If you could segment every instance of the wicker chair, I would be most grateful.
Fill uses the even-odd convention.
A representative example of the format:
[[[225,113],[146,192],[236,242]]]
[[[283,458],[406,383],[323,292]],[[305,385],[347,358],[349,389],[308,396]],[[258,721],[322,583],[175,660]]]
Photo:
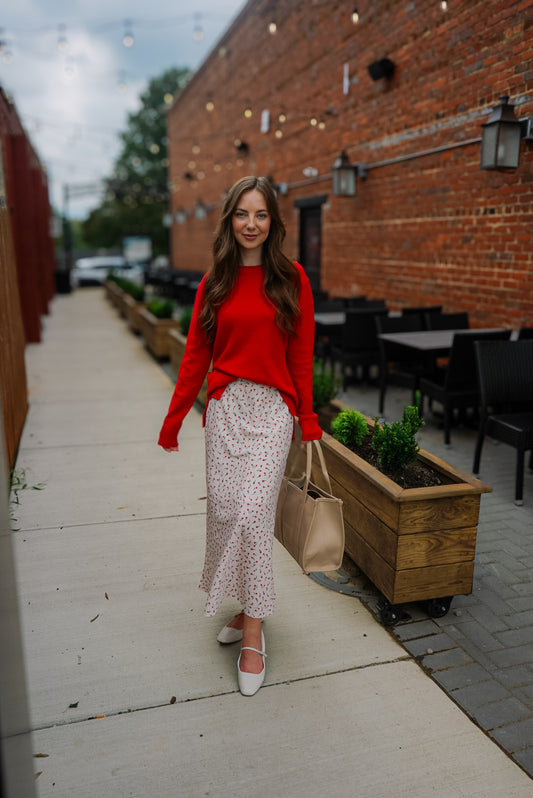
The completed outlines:
[[[386,391],[389,384],[394,384],[411,389],[413,406],[416,402],[416,397],[415,393],[419,386],[420,377],[423,370],[423,364],[418,363],[412,354],[398,344],[378,338],[380,354],[379,383],[380,387],[379,398],[379,414],[383,415]],[[422,327],[420,316],[416,314],[394,317],[376,316],[377,334],[386,333],[421,331]]]
[[[469,317],[467,312],[445,313],[436,313],[433,312],[424,314],[425,324],[425,329],[430,330],[438,330],[469,329]]]
[[[528,468],[533,469],[533,339],[520,341],[476,341],[475,347],[481,399],[481,418],[473,465],[473,473],[478,475],[482,448],[485,435],[516,448],[515,497],[515,504],[523,505],[524,456],[526,451],[531,450]]]
[[[474,341],[479,339],[486,340],[508,340],[511,334],[510,330],[497,331],[484,331],[458,332],[454,334],[448,365],[443,371],[430,378],[421,378],[420,383],[420,390],[422,397],[422,408],[425,396],[442,404],[444,415],[444,441],[446,446],[450,445],[450,434],[454,409],[464,412],[469,408],[478,408],[479,402],[479,392],[476,371],[476,363],[474,347]]]
[[[352,378],[357,381],[357,368],[361,367],[363,371],[363,377],[368,376],[370,366],[379,364],[380,360],[376,323],[376,316],[381,315],[387,315],[387,309],[364,308],[347,310],[345,323],[342,327],[340,340],[331,346],[330,357],[333,364],[339,363],[341,367],[343,384],[343,391],[347,387],[350,377],[347,370],[350,369]]]

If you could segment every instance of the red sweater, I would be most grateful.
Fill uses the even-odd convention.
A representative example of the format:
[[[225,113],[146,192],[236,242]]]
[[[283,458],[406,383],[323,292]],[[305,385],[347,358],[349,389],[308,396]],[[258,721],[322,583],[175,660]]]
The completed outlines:
[[[202,306],[205,286],[205,276],[198,289],[185,351],[174,392],[160,434],[158,444],[165,448],[174,447],[184,418],[194,403],[212,361],[212,369],[208,375],[208,400],[220,398],[228,384],[238,378],[277,388],[293,415],[298,417],[304,441],[318,439],[323,435],[316,416],[312,409],[312,364],[314,337],[314,315],[313,300],[309,281],[302,267],[295,263],[300,275],[299,318],[296,328],[296,335],[290,335],[280,330],[275,321],[276,310],[272,302],[266,298],[263,291],[264,275],[262,266],[241,266],[234,286],[217,313],[217,326],[214,344],[209,344],[199,319]]]

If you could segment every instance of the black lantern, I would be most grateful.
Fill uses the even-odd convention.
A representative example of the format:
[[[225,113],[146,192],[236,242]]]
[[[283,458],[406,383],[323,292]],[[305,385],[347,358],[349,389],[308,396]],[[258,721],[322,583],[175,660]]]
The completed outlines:
[[[345,150],[342,150],[332,167],[333,193],[334,196],[355,196],[356,170],[356,166],[351,164]]]
[[[521,131],[521,125],[514,113],[514,106],[508,103],[509,95],[502,95],[500,99],[500,104],[494,108],[488,122],[482,125],[481,162],[481,169],[494,170],[518,168],[519,162]]]

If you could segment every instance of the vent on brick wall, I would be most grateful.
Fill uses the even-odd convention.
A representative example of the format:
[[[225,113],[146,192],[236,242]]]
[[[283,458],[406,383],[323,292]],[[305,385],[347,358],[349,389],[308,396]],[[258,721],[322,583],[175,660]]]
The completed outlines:
[[[375,81],[379,80],[383,78],[389,79],[393,76],[395,69],[395,64],[388,58],[383,58],[372,63],[367,67],[371,78]]]

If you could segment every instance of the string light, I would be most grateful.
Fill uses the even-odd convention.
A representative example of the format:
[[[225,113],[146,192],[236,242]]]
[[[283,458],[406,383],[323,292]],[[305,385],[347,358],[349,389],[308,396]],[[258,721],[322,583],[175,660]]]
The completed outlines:
[[[215,107],[213,102],[211,101],[207,101],[205,107],[208,112],[212,112],[213,111]]]
[[[74,79],[76,71],[75,68],[75,63],[71,57],[67,56],[65,59],[63,66],[63,75],[66,80],[70,80]]]
[[[66,27],[63,23],[58,26],[58,34],[57,49],[62,53],[66,53],[69,48],[68,41],[66,37]]]
[[[171,105],[174,99],[174,97],[172,93],[168,92],[164,94],[164,101],[165,105]]]
[[[351,20],[354,25],[358,24],[360,18],[357,7],[354,7],[354,8],[351,15]]]
[[[134,40],[133,34],[131,28],[131,21],[125,20],[124,24],[125,30],[122,41],[124,47],[128,48],[133,46]]]
[[[318,125],[318,121],[316,117],[312,117],[310,120],[310,125],[314,127]]]
[[[281,139],[283,136],[283,131],[279,128],[278,127],[275,131],[275,136],[277,139]]]
[[[194,16],[195,21],[193,33],[193,39],[198,42],[203,40],[204,35],[201,22],[202,20],[202,13],[195,13]]]
[[[198,145],[194,145],[192,148],[192,153],[196,155],[200,153],[200,148]]]
[[[252,108],[249,106],[247,106],[244,111],[244,114],[245,118],[251,118],[253,114]]]
[[[447,1],[445,0],[441,0],[440,5],[442,11],[446,11],[448,6]]]
[[[281,112],[278,116],[278,122],[282,124],[286,122],[287,118],[285,113],[283,112]]]
[[[277,31],[277,25],[275,21],[271,21],[268,26],[268,32],[272,35],[274,35]]]

